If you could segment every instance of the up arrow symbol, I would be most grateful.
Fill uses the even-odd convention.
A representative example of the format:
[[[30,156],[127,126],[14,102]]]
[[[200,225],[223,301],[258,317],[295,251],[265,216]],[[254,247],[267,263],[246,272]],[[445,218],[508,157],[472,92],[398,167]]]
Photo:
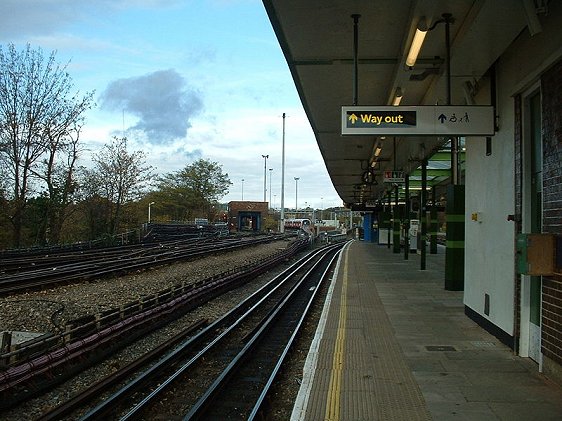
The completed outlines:
[[[438,117],[438,121],[439,119],[441,123],[445,123],[443,122],[448,118],[443,114],[442,114]]]

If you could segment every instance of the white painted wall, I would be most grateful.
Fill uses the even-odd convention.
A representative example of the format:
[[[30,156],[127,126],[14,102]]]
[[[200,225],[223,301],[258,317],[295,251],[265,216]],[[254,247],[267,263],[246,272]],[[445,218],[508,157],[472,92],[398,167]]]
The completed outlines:
[[[514,213],[514,158],[513,125],[506,122],[513,120],[513,107],[499,110],[503,121],[502,129],[492,138],[492,154],[486,157],[486,140],[482,137],[472,137],[466,139],[465,244],[465,283],[464,304],[484,317],[510,335],[514,334],[514,229],[513,222],[507,221],[507,216]],[[490,296],[490,316],[484,314],[485,293]],[[472,213],[478,213],[479,221],[471,221]],[[484,96],[489,97],[487,92],[481,92]]]
[[[541,18],[544,30],[531,38],[525,30],[500,58],[497,65],[497,112],[500,129],[492,139],[492,156],[485,156],[485,138],[468,138],[466,154],[466,195],[465,284],[464,303],[507,333],[514,334],[514,286],[515,272],[514,227],[512,222],[507,221],[507,214],[514,214],[514,191],[515,187],[514,170],[514,95],[522,92],[537,83],[543,71],[562,56],[562,26],[560,20],[562,9],[560,2],[551,3],[548,16]],[[477,104],[489,105],[489,85],[484,81],[476,100]],[[490,296],[490,316],[484,316],[484,296],[487,292]],[[481,212],[482,222],[471,222],[472,212]]]

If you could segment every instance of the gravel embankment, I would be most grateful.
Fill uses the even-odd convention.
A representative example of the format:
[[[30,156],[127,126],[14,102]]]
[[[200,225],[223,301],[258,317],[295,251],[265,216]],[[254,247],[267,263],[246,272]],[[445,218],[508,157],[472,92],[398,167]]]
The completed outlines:
[[[289,242],[280,241],[183,263],[178,263],[161,268],[116,278],[110,278],[72,285],[62,286],[47,290],[14,295],[0,298],[0,330],[11,330],[41,332],[54,332],[58,326],[80,317],[119,306],[144,296],[152,294],[182,282],[191,283],[224,271],[270,255],[285,248]],[[30,400],[10,410],[0,414],[0,421],[5,420],[16,421],[34,419],[89,385],[139,357],[144,353],[162,343],[192,323],[203,318],[211,321],[222,315],[250,293],[263,285],[265,277],[261,277],[197,309],[155,333],[148,335],[102,362],[52,390],[39,398]],[[62,312],[53,318],[53,314],[62,308]]]
[[[7,330],[33,332],[54,332],[58,326],[63,326],[67,322],[90,314],[94,314],[120,306],[185,282],[189,284],[236,267],[242,266],[252,261],[261,259],[285,248],[289,242],[283,241],[270,243],[247,248],[219,255],[214,255],[188,262],[171,264],[167,266],[124,276],[107,278],[56,287],[51,289],[12,295],[7,297],[0,297],[0,331]]]

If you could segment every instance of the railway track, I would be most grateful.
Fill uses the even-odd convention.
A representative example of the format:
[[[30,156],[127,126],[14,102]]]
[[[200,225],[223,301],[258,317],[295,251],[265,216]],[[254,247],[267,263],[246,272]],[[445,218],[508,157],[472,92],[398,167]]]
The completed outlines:
[[[226,314],[196,334],[170,349],[168,353],[117,390],[105,395],[103,402],[91,403],[92,393],[84,393],[89,397],[79,404],[75,398],[71,404],[74,411],[78,405],[93,408],[86,412],[78,412],[83,420],[107,417],[114,419],[169,419],[188,414],[188,418],[240,419],[241,411],[252,417],[262,411],[267,393],[286,356],[320,284],[328,278],[335,258],[344,244],[340,244],[312,252],[273,279]],[[233,389],[255,392],[251,398],[246,392],[243,399],[238,396],[226,396],[226,392]],[[233,403],[242,401],[252,404],[243,409]],[[66,414],[71,410],[64,406],[55,410]],[[43,419],[58,419],[52,413],[44,415]],[[112,380],[107,380],[104,387],[112,388]],[[235,415],[231,414],[232,408],[238,408]]]
[[[35,288],[41,288],[56,284],[81,281],[114,274],[121,274],[178,261],[200,257],[208,254],[217,253],[277,240],[282,237],[276,236],[208,239],[173,241],[158,244],[127,246],[106,249],[84,250],[26,257],[16,257],[0,259],[0,295],[4,295],[23,291]]]
[[[287,356],[319,288],[319,284],[329,278],[335,259],[343,246],[339,245],[327,250],[301,278],[273,311],[255,329],[246,339],[245,345],[186,415],[185,419],[191,420],[210,419],[245,419],[249,420],[265,418],[269,403],[266,397],[280,370],[284,361]]]
[[[4,371],[0,371],[0,408],[8,408],[34,396],[65,380],[91,364],[104,358],[134,340],[180,316],[186,312],[238,286],[259,275],[293,255],[307,245],[306,240],[293,242],[290,247],[268,258],[235,271],[228,271],[214,277],[166,291],[152,298],[142,299],[134,306],[108,313],[105,319],[93,319],[71,330],[66,330],[58,335],[50,335],[43,340],[4,354],[0,354],[0,361],[9,361],[18,357],[23,361],[12,364]]]
[[[194,334],[197,330],[206,324],[206,320],[201,320],[185,329],[165,343],[144,355],[135,361],[131,363],[107,377],[92,385],[88,388],[62,404],[48,412],[43,414],[37,421],[50,421],[62,419],[81,407],[83,405],[94,399],[113,385],[117,384],[131,374],[136,372],[163,355],[172,347]]]

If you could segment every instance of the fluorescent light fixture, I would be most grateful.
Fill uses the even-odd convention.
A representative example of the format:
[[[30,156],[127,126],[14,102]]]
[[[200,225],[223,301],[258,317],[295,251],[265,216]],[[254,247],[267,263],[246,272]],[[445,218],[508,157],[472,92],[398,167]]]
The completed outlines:
[[[400,87],[397,87],[395,91],[395,94],[392,103],[393,106],[398,106],[400,103],[402,99],[403,95],[402,91]]]
[[[422,47],[425,37],[427,33],[428,29],[426,22],[425,17],[423,17],[419,20],[414,37],[407,56],[406,61],[406,65],[409,67],[413,67],[417,59],[419,53]]]
[[[377,161],[377,157],[378,158],[382,151],[382,143],[380,139],[377,139],[374,145],[373,150],[373,155],[372,159],[375,163]]]

